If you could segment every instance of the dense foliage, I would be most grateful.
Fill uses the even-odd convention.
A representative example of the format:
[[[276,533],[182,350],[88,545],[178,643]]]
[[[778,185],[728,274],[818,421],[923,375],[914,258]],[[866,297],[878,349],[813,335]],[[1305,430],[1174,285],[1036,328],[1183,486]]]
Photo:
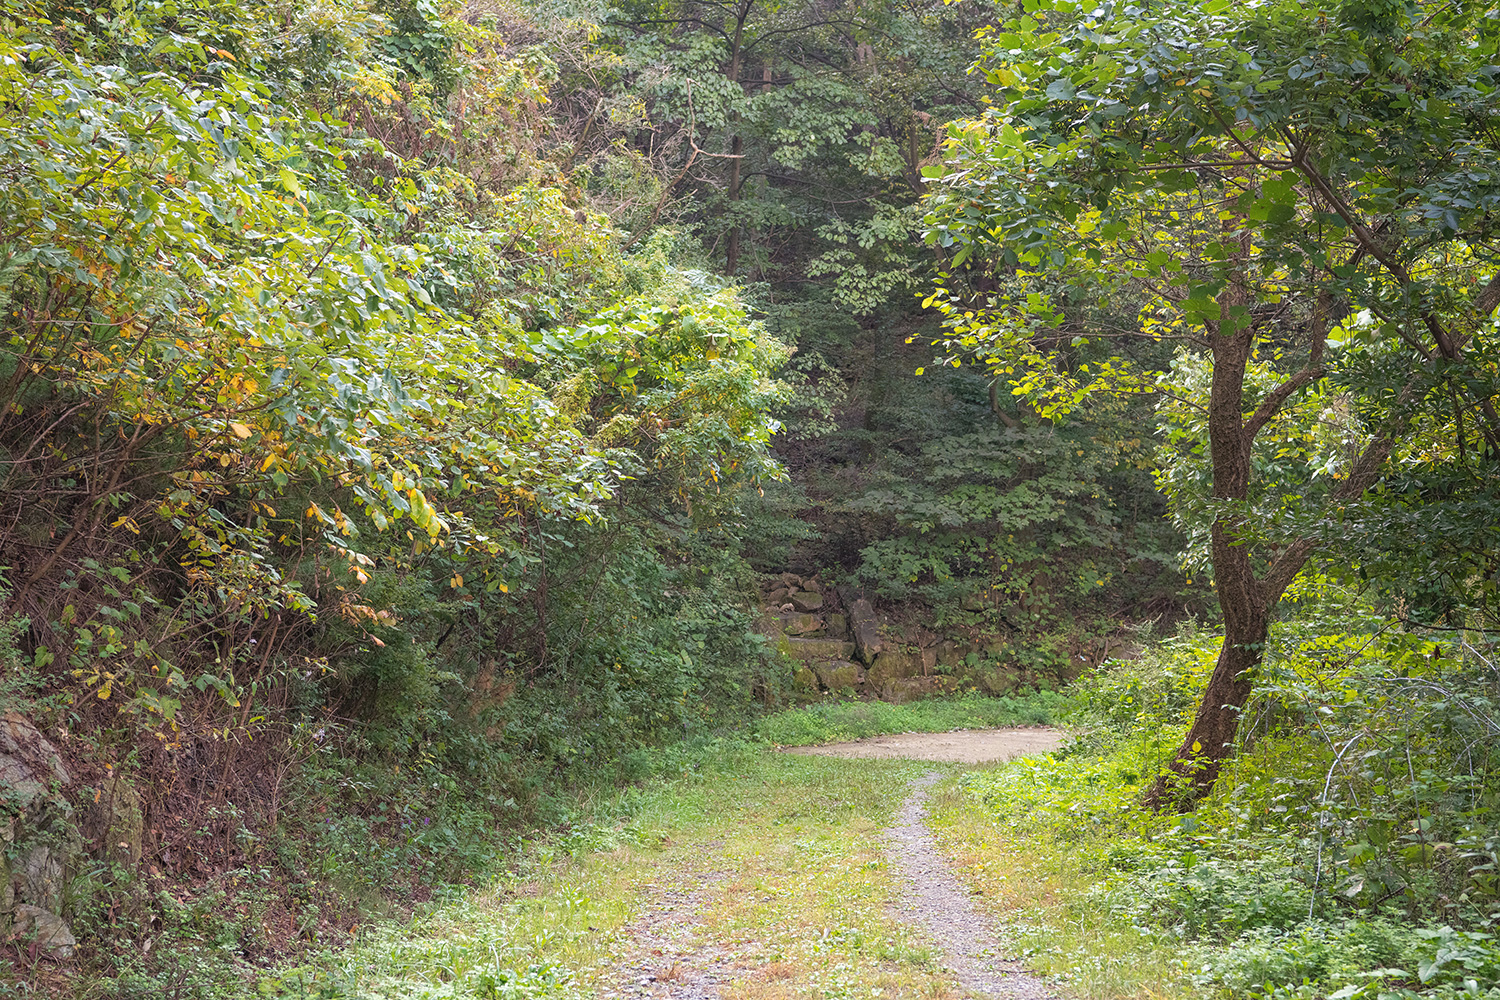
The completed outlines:
[[[1215,660],[1218,635],[1186,628],[1137,663],[1121,663],[1077,690],[1077,713],[1088,734],[1064,753],[965,782],[1005,839],[1032,844],[1045,865],[1070,880],[1060,911],[1020,932],[1058,967],[1081,977],[1106,957],[1082,925],[1106,924],[1127,950],[1112,959],[1142,971],[1124,973],[1123,982],[1149,983],[1148,969],[1162,970],[1153,989],[1234,997],[1420,997],[1493,996],[1500,961],[1493,937],[1500,910],[1496,879],[1496,779],[1492,766],[1497,737],[1495,648],[1466,638],[1393,629],[1383,616],[1324,578],[1299,586],[1294,607],[1273,631],[1258,693],[1248,709],[1233,762],[1192,815],[1163,815],[1141,808],[1140,792],[1171,761]],[[1077,924],[1077,933],[1059,932],[1052,920]]]
[[[110,933],[84,937],[88,961],[102,968],[172,968],[172,947],[145,952],[159,879],[215,882],[200,899],[203,946],[233,929],[244,897],[289,878],[301,899],[278,899],[249,953],[276,948],[278,935],[339,936],[345,895],[473,877],[503,827],[538,813],[562,774],[609,774],[634,748],[739,716],[782,684],[750,622],[735,531],[745,490],[781,475],[768,450],[786,348],[751,319],[734,290],[681,255],[665,230],[632,247],[535,148],[549,70],[532,52],[511,50],[491,18],[445,19],[429,8],[135,5],[125,12],[17,3],[5,7],[0,42],[0,291],[3,295],[3,558],[13,619],[3,695],[53,735],[95,802],[118,773],[140,787],[149,854],[76,883],[65,905],[80,931],[114,913]]]
[[[1086,686],[1093,742],[991,786],[1034,808],[1030,831],[1066,806],[1101,838],[1113,915],[1185,940],[1225,943],[1280,970],[1202,974],[1231,993],[1465,989],[1460,967],[1493,971],[1492,673],[1497,541],[1497,12],[1484,4],[1118,3],[627,0],[80,3],[0,0],[0,713],[56,746],[71,780],[36,797],[8,787],[0,803],[4,880],[37,843],[71,858],[57,903],[77,932],[85,986],[112,996],[192,994],[296,948],[337,944],[370,913],[406,907],[491,869],[518,829],[570,825],[567,790],[646,772],[662,744],[736,723],[789,696],[792,668],[771,645],[755,574],[791,572],[829,603],[820,626],[867,598],[925,682],[941,636],[1014,678],[1067,677],[1122,651],[1147,657]],[[899,726],[912,709],[814,706],[761,732],[799,740]],[[955,723],[1041,718],[1057,696],[922,710]],[[1205,619],[1224,632],[1214,664],[1207,631],[1148,649],[1149,622]],[[4,946],[48,990],[35,941]],[[1149,803],[1200,812],[1181,823],[1137,808]]]
[[[1158,480],[1212,572],[1227,630],[1221,660],[1175,766],[1189,797],[1204,793],[1228,755],[1278,600],[1320,544],[1358,539],[1342,553],[1345,567],[1385,575],[1385,588],[1451,624],[1479,624],[1490,613],[1492,536],[1486,531],[1453,539],[1447,503],[1471,516],[1491,508],[1494,492],[1496,362],[1492,341],[1500,281],[1493,268],[1500,241],[1491,213],[1500,188],[1496,167],[1495,18],[1484,5],[1339,6],[1330,12],[1291,1],[1238,9],[1216,0],[1141,8],[1042,1],[989,32],[982,67],[994,88],[994,107],[951,128],[952,164],[928,169],[938,182],[927,221],[929,242],[951,253],[952,268],[929,299],[948,319],[944,347],[959,356],[976,352],[1021,395],[1063,414],[1102,394],[1158,391],[1167,438]],[[1073,300],[1110,295],[1136,314],[1116,351],[1112,334],[1070,317]],[[1179,343],[1171,368],[1158,376],[1139,354],[1159,340]],[[1392,559],[1378,534],[1397,525],[1425,538]],[[1151,793],[1162,802],[1180,793],[1164,782]],[[1385,490],[1371,491],[1390,465],[1395,473]]]

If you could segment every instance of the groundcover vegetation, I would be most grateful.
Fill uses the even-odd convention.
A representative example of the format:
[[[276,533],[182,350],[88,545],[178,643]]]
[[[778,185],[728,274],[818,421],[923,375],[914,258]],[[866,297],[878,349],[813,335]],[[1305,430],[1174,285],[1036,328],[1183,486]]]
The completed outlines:
[[[1333,588],[1305,599],[1272,633],[1259,693],[1248,709],[1233,762],[1192,813],[1155,812],[1141,806],[1142,792],[1169,762],[1214,660],[1217,636],[1190,628],[1159,642],[1138,662],[1115,664],[1074,688],[1076,743],[1044,757],[961,779],[939,822],[979,883],[1022,907],[1009,929],[1036,961],[1088,997],[1155,992],[1242,997],[1494,997],[1500,973],[1500,883],[1496,882],[1500,780],[1494,773],[1500,686],[1492,645],[1474,646],[1475,636],[1401,628]]]

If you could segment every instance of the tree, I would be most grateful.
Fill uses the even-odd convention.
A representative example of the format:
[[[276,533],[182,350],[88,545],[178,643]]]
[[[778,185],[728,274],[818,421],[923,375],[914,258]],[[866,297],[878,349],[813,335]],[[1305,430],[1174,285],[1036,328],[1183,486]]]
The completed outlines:
[[[602,39],[620,58],[613,75],[590,73],[580,61],[568,60],[553,99],[575,123],[578,159],[593,171],[592,191],[609,188],[624,150],[649,161],[663,180],[648,219],[663,217],[702,227],[708,251],[729,276],[787,284],[799,294],[812,281],[832,285],[841,305],[866,313],[880,307],[894,289],[904,294],[925,280],[926,259],[915,245],[921,166],[933,151],[942,121],[981,108],[964,70],[978,52],[971,35],[989,13],[988,5],[945,5],[924,0],[895,5],[843,0],[780,4],[751,0],[616,0],[604,14]],[[629,228],[645,230],[647,219],[631,219]]]
[[[1360,510],[1385,469],[1438,461],[1480,481],[1492,479],[1499,454],[1494,313],[1500,302],[1500,221],[1495,11],[1483,5],[1348,2],[1331,10],[1283,0],[1244,9],[1221,0],[1137,6],[1110,2],[1084,13],[1070,0],[1025,0],[1026,13],[990,30],[982,68],[995,88],[993,111],[950,125],[949,165],[933,169],[927,239],[951,256],[949,272],[928,301],[946,315],[949,358],[978,353],[1022,395],[1060,416],[1098,393],[1156,389],[1200,419],[1175,422],[1176,440],[1202,450],[1202,490],[1166,477],[1176,515],[1202,524],[1226,636],[1199,710],[1166,775],[1148,792],[1151,803],[1188,805],[1207,792],[1232,748],[1278,601],[1322,541],[1339,536],[1341,517]],[[1070,305],[1083,293],[1129,299],[1140,316],[1126,331],[1082,329],[1069,320]],[[1277,461],[1311,400],[1339,415],[1340,430],[1323,444],[1295,445],[1319,463]],[[1130,357],[1133,343],[1178,340],[1179,364],[1159,379]],[[1199,364],[1198,395],[1187,373]]]

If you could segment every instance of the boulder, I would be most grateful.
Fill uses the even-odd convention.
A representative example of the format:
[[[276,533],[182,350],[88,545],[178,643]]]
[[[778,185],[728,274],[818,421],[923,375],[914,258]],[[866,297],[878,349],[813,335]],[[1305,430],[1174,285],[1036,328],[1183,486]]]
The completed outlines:
[[[854,688],[861,682],[860,669],[857,664],[847,661],[828,661],[818,663],[813,668],[819,681],[825,689],[833,692]]]
[[[72,959],[76,945],[76,940],[66,922],[56,914],[33,905],[21,904],[14,908],[13,936],[33,945],[41,955],[58,960]]]
[[[800,692],[807,693],[815,693],[818,689],[818,678],[812,669],[804,665],[798,668],[793,675],[793,687]]]
[[[769,592],[766,601],[767,606],[778,607],[787,601],[790,595],[790,590],[783,586],[779,586]]]
[[[887,687],[883,694],[884,699],[895,704],[900,704],[921,698],[934,693],[936,689],[933,678],[923,677],[913,677],[895,680]]]
[[[795,574],[788,572],[783,572],[779,578],[789,591],[801,588],[803,582],[801,578]]]
[[[810,613],[793,613],[781,614],[779,619],[781,630],[788,635],[804,635],[817,632],[824,628],[824,622],[816,616]]]
[[[988,666],[974,670],[968,679],[991,696],[1002,696],[1014,692],[1021,684],[1020,674],[1012,668]]]
[[[872,607],[868,600],[861,598],[849,605],[850,626],[860,661],[872,666],[875,659],[885,646],[879,631],[879,625]]]
[[[820,581],[810,578],[806,578],[802,584],[802,589],[809,592],[819,594],[824,593],[824,588]]]
[[[82,838],[67,802],[53,792],[71,782],[57,750],[24,715],[13,711],[0,715],[0,792],[21,808],[21,813],[0,823],[0,925],[0,934],[7,932],[34,943],[39,953],[57,959],[71,958],[76,942],[61,914],[66,913],[66,891],[82,854]]]
[[[819,593],[798,591],[790,595],[790,601],[798,611],[811,612],[821,609],[824,603],[824,597]]]
[[[97,800],[90,805],[84,818],[84,833],[96,845],[94,849],[113,861],[128,866],[139,862],[142,856],[142,840],[144,829],[143,803],[134,783],[118,772],[106,780]]]
[[[788,640],[793,658],[806,663],[831,660],[849,660],[854,654],[854,643],[830,639],[817,639],[795,638]]]
[[[825,616],[826,630],[828,635],[833,638],[845,638],[848,633],[848,626],[846,616],[839,614],[830,614]]]

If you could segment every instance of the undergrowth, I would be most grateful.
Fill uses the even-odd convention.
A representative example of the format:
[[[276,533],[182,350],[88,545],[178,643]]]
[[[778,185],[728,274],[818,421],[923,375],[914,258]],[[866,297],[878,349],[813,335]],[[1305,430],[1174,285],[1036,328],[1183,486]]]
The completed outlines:
[[[1171,760],[1214,661],[1219,638],[1188,627],[1135,662],[1115,663],[1077,686],[1073,721],[1085,734],[1062,751],[965,777],[938,811],[942,835],[981,888],[1018,914],[1009,929],[1036,967],[1060,976],[1080,996],[1154,995],[1395,1000],[1500,997],[1500,875],[1500,778],[1491,767],[1500,739],[1500,678],[1492,639],[1471,633],[1419,633],[1378,617],[1334,589],[1309,585],[1277,630],[1241,729],[1239,750],[1209,797],[1188,815],[1155,814],[1140,806],[1141,794]]]

